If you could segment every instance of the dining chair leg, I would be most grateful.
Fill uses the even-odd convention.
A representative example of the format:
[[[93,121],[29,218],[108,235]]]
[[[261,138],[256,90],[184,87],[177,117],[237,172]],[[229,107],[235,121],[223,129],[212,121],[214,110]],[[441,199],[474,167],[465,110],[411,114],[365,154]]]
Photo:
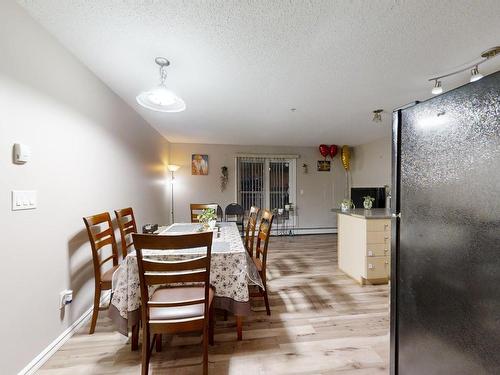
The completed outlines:
[[[139,348],[139,343],[138,345],[139,340],[140,322],[139,320],[134,326],[133,324],[131,331],[132,331],[131,344],[131,350],[133,351],[137,351]]]
[[[208,346],[209,340],[208,325],[209,324],[205,323],[203,333],[203,375],[208,375]]]
[[[266,308],[267,315],[270,316],[271,314],[271,312],[268,298],[267,287],[265,287],[265,289],[263,291],[264,300]]]
[[[162,336],[163,335],[159,334],[154,335],[156,336],[155,344],[156,352],[161,352],[162,350]]]
[[[99,310],[100,305],[100,301],[101,289],[96,284],[94,295],[94,301],[92,317],[90,329],[89,334],[93,334],[94,333],[97,321]]]
[[[215,309],[213,303],[210,308],[209,315],[209,339],[209,343],[210,345],[214,345],[214,336],[215,316]]]
[[[143,375],[148,375],[149,366],[150,358],[150,337],[149,330],[147,326],[147,324],[143,324],[142,350],[141,373]]]
[[[237,340],[240,341],[242,340],[242,329],[243,317],[238,315],[236,315],[237,333]]]

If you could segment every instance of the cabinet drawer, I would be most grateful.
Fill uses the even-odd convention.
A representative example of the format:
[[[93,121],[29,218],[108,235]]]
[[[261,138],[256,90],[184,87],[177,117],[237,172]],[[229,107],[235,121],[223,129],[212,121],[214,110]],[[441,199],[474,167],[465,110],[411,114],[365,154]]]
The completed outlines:
[[[390,225],[390,220],[372,219],[368,219],[366,224],[367,230],[368,232],[385,231],[390,233],[391,228]]]
[[[390,232],[367,232],[367,243],[368,245],[373,244],[390,244]]]
[[[384,244],[376,243],[378,244],[367,244],[367,249],[366,256],[369,257],[389,256],[390,254],[390,243]]]
[[[369,279],[374,279],[387,278],[390,273],[390,266],[389,261],[387,257],[366,257],[366,279],[371,280]]]

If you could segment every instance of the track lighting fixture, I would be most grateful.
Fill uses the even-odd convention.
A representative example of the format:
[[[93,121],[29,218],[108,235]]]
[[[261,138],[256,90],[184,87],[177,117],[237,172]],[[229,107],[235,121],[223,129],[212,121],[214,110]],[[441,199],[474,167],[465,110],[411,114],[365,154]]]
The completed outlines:
[[[500,46],[496,46],[489,49],[481,53],[481,55],[475,62],[464,67],[460,69],[447,74],[430,78],[429,81],[434,81],[434,86],[431,91],[433,95],[442,94],[443,90],[441,83],[441,79],[447,77],[452,76],[470,69],[471,75],[470,82],[474,82],[479,80],[479,79],[483,78],[483,75],[479,73],[478,66],[486,61],[495,57],[500,54]]]
[[[479,73],[478,66],[476,65],[471,71],[471,73],[470,82],[474,82],[479,80],[484,77],[483,76],[483,75]]]
[[[434,86],[431,91],[433,95],[437,95],[442,93],[443,91],[442,84],[441,86],[441,81],[436,79],[435,82]]]

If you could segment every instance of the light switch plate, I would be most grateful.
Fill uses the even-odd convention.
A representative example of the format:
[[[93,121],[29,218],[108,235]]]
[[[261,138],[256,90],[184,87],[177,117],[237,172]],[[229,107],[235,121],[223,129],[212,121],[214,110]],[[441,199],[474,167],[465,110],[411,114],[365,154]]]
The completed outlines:
[[[35,209],[37,206],[37,191],[33,190],[12,190],[12,211],[20,210],[24,210]]]

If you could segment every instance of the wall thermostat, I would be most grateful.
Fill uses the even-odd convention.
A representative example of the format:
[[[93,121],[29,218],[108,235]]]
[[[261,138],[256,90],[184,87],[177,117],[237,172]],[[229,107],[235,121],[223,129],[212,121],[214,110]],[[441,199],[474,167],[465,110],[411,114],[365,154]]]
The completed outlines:
[[[31,157],[31,148],[28,146],[24,144],[23,144],[18,143],[14,144],[14,163],[19,164],[23,164],[29,161]]]

